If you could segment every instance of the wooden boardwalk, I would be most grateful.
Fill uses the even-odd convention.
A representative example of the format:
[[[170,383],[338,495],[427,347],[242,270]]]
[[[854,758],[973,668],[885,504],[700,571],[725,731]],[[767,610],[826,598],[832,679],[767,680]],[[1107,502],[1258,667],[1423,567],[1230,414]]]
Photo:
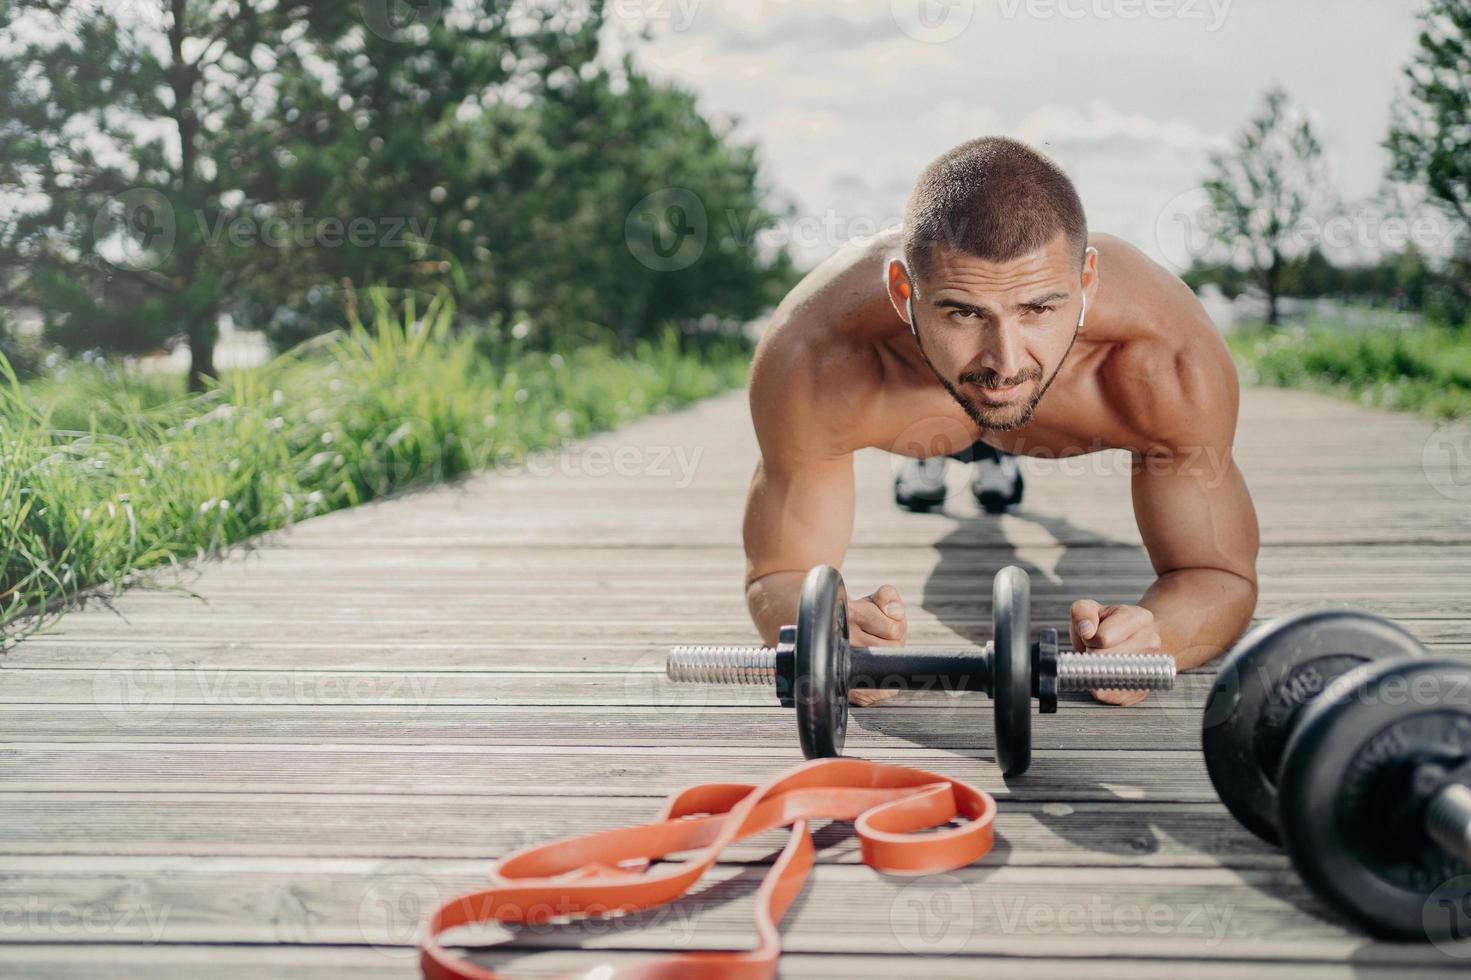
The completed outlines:
[[[670,688],[660,675],[665,648],[674,641],[749,642],[752,633],[742,597],[741,505],[756,453],[742,392],[583,442],[527,471],[498,473],[313,520],[190,572],[185,593],[140,589],[73,614],[0,658],[0,975],[31,977],[414,977],[418,919],[433,901],[477,885],[495,856],[545,838],[643,820],[672,788],[702,780],[762,780],[800,759],[791,718],[761,691]],[[1322,978],[1466,969],[1430,947],[1373,943],[1347,928],[1304,890],[1282,856],[1237,827],[1214,797],[1197,746],[1206,670],[1136,708],[1114,709],[1076,698],[1037,722],[1033,770],[1008,784],[996,770],[985,699],[920,697],[854,713],[849,751],[972,779],[999,798],[998,846],[977,868],[914,882],[864,868],[841,825],[819,831],[820,864],[785,924],[785,976],[1219,976],[1264,971]],[[1400,619],[1439,652],[1471,655],[1471,443],[1433,436],[1431,424],[1299,393],[1255,389],[1244,394],[1240,457],[1263,521],[1261,618],[1322,605],[1357,605]],[[957,466],[947,514],[904,515],[889,502],[892,458],[871,450],[858,456],[859,518],[843,574],[859,595],[888,580],[911,602],[911,643],[986,638],[991,573],[1009,562],[1030,570],[1038,623],[1059,623],[1072,597],[1135,598],[1151,578],[1131,516],[1125,460],[1109,452],[1063,464],[1029,460],[1025,508],[998,519],[977,514]],[[519,934],[481,960],[532,976],[655,950],[747,945],[753,892],[780,834],[733,848],[710,887],[669,909],[614,924]]]

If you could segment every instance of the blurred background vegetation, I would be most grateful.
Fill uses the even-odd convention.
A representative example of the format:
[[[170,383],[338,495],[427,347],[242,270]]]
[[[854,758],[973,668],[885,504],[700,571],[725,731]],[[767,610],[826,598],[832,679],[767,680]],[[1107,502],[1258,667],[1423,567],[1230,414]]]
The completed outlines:
[[[276,350],[343,325],[355,292],[371,285],[424,295],[453,289],[462,326],[497,333],[517,329],[545,346],[597,337],[625,344],[657,334],[664,325],[752,319],[794,279],[788,256],[754,248],[755,235],[775,221],[758,178],[754,149],[731,140],[728,125],[703,118],[690,93],[644,78],[628,60],[611,68],[598,50],[605,12],[601,0],[456,0],[423,12],[410,5],[334,0],[259,5],[191,0],[125,4],[0,1],[0,35],[15,39],[0,58],[0,183],[12,216],[0,230],[0,308],[11,310],[11,349],[19,313],[39,320],[41,343],[75,353],[138,354],[186,343],[195,389],[216,373],[214,351],[221,324],[262,332]],[[644,262],[625,243],[628,222],[646,221],[673,235],[680,213],[644,199],[670,188],[686,188],[711,215],[728,216],[696,261],[673,274]]]

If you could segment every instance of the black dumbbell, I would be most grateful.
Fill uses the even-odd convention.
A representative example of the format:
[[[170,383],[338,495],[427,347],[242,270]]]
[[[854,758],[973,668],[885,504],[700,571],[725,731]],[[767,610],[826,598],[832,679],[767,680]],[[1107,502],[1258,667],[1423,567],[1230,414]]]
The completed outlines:
[[[1372,932],[1395,938],[1462,938],[1471,933],[1471,733],[1471,664],[1428,658],[1416,638],[1388,621],[1359,611],[1324,611],[1296,615],[1258,628],[1241,641],[1224,662],[1207,702],[1203,738],[1207,770],[1226,807],[1248,828],[1267,841],[1283,844],[1300,875],[1321,897]]]
[[[841,755],[845,738],[850,690],[866,688],[914,690],[981,691],[993,698],[998,763],[1006,775],[1019,775],[1029,767],[1031,746],[1030,701],[1036,697],[1041,713],[1055,712],[1058,692],[1104,689],[1147,690],[1171,688],[1175,675],[1174,657],[1158,653],[1094,654],[1059,653],[1056,629],[1041,629],[1035,642],[1030,637],[1030,588],[1026,571],[1012,565],[1001,570],[993,580],[993,640],[985,645],[952,648],[860,647],[849,645],[846,591],[840,573],[830,566],[817,566],[807,574],[801,591],[796,625],[782,627],[776,647],[679,646],[672,649],[665,670],[675,683],[772,684],[782,705],[796,709],[801,750],[808,759]]]

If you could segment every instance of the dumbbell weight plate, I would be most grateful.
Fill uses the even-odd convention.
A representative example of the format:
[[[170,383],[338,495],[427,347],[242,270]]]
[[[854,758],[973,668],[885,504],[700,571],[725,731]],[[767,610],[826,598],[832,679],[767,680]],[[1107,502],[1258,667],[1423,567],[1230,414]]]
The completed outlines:
[[[794,664],[794,702],[802,751],[807,759],[841,756],[843,750],[848,712],[848,634],[846,590],[840,573],[831,566],[822,565],[812,568],[805,578],[800,594]]]
[[[1316,893],[1377,934],[1406,939],[1466,938],[1471,893],[1471,868],[1446,854],[1426,836],[1422,812],[1396,820],[1396,810],[1411,800],[1410,777],[1418,763],[1438,762],[1451,767],[1471,756],[1471,665],[1454,661],[1418,659],[1366,665],[1340,678],[1304,710],[1284,753],[1278,789],[1280,823],[1284,842],[1298,872]]]
[[[993,702],[998,766],[1006,776],[1020,775],[1029,767],[1031,746],[1031,674],[1029,613],[1030,603],[1029,578],[1024,570],[1015,566],[1006,566],[993,578]]]
[[[1295,615],[1262,625],[1246,636],[1223,662],[1205,706],[1203,742],[1206,766],[1215,789],[1233,816],[1262,840],[1278,843],[1276,781],[1283,748],[1304,704],[1319,694],[1333,679],[1365,663],[1424,655],[1424,649],[1411,634],[1382,618],[1357,610],[1322,610]]]

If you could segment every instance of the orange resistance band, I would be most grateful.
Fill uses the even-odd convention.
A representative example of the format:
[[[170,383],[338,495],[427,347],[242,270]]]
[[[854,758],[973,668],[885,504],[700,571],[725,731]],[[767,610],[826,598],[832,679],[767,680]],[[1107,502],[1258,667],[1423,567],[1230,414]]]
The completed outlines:
[[[812,819],[853,820],[865,864],[887,873],[920,874],[952,870],[974,862],[992,848],[996,802],[989,794],[963,783],[925,771],[849,758],[827,758],[802,764],[763,785],[713,783],[690,786],[670,796],[654,822],[560,840],[511,854],[496,863],[488,888],[454,898],[437,909],[427,923],[419,960],[426,980],[496,980],[496,973],[450,953],[438,941],[444,932],[467,924],[490,922],[536,925],[570,915],[599,916],[648,908],[676,900],[695,884],[729,844],[777,827],[791,827],[791,835],[756,894],[757,945],[750,951],[701,951],[641,960],[619,969],[601,965],[597,976],[622,980],[666,980],[673,977],[718,980],[774,977],[781,946],[777,925],[804,885],[813,862],[814,849],[807,822]],[[650,865],[664,855],[693,851],[686,859]],[[970,821],[957,827],[921,833],[960,817]]]

